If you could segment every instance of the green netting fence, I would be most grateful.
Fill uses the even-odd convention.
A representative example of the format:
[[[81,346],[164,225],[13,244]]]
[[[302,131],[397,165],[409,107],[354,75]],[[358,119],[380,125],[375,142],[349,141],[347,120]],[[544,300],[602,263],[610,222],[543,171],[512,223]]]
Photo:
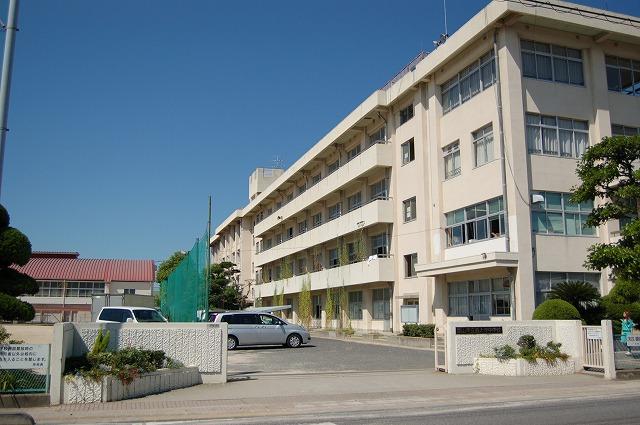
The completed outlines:
[[[171,322],[199,322],[208,320],[208,308],[209,278],[208,271],[210,263],[208,230],[194,245],[187,255],[170,275],[167,280],[160,283],[160,306],[163,313]]]

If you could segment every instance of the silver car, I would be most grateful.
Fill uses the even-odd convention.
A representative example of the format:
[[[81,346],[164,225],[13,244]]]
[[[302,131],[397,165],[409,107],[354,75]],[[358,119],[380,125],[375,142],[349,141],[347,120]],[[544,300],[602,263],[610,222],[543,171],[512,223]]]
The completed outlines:
[[[227,322],[228,326],[228,333],[227,350],[233,350],[239,346],[262,345],[282,345],[294,348],[298,347],[309,342],[311,338],[309,332],[303,327],[299,325],[291,324],[270,314],[251,312],[227,312],[217,314],[213,323]]]

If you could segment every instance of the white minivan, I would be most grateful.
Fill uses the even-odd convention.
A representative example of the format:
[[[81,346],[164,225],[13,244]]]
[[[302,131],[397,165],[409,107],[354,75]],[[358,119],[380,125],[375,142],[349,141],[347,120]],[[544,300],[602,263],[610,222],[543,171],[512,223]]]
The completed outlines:
[[[156,310],[151,308],[141,307],[113,306],[103,307],[100,312],[96,321],[98,323],[138,323],[159,322],[163,323],[168,321]]]

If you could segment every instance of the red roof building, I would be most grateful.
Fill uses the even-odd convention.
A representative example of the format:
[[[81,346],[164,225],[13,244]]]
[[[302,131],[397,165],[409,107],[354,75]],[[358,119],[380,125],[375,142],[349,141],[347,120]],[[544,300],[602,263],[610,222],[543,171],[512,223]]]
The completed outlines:
[[[38,282],[40,289],[34,296],[24,296],[20,298],[32,304],[36,311],[36,321],[43,322],[68,321],[80,321],[91,320],[91,299],[92,295],[117,294],[128,294],[151,295],[151,287],[155,279],[155,265],[153,260],[94,259],[80,258],[78,252],[42,252],[34,251],[27,265],[16,269],[31,276]]]

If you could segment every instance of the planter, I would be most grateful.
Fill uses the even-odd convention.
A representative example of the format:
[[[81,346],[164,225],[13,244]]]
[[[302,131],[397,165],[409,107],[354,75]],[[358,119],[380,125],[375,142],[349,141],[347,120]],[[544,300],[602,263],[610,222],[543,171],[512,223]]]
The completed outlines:
[[[195,385],[202,383],[201,377],[197,367],[186,367],[177,369],[160,369],[156,371],[142,374],[127,385],[123,384],[118,378],[111,376],[104,377],[100,383],[80,377],[64,378],[64,404],[104,402],[115,401],[140,397]]]
[[[505,361],[500,361],[495,358],[474,358],[474,373],[485,375],[510,376],[552,376],[569,375],[575,373],[575,362],[569,358],[566,362],[560,360],[554,365],[548,365],[544,360],[537,360],[535,364],[523,359],[512,359]]]

